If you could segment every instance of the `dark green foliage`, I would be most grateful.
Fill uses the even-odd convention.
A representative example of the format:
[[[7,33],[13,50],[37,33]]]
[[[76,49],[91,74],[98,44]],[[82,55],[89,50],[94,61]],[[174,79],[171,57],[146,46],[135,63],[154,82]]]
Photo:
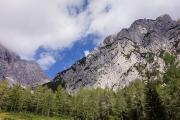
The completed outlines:
[[[4,81],[0,84],[2,91],[0,88],[0,93],[2,96],[5,95],[5,97],[1,97],[0,102],[2,111],[15,112],[29,112],[40,115],[53,116],[59,116],[61,117],[66,116],[70,116],[75,119],[84,120],[106,120],[113,119],[117,120],[122,119],[130,119],[134,118],[134,113],[139,119],[143,117],[143,101],[144,95],[140,93],[143,92],[144,86],[141,81],[137,81],[130,84],[130,86],[123,89],[119,89],[116,93],[110,89],[100,89],[100,88],[88,90],[89,89],[81,89],[79,92],[72,96],[68,92],[64,90],[64,88],[59,86],[57,90],[54,92],[46,87],[39,86],[32,90],[28,88],[25,89],[17,85],[12,87],[8,87],[8,82]]]
[[[9,99],[9,93],[8,82],[5,80],[4,80],[0,82],[0,111],[3,110],[7,110],[8,102],[7,102]]]
[[[173,54],[166,52],[165,54],[164,52],[163,58],[165,63],[168,68],[169,66],[174,64],[176,60],[176,58],[175,54]]]
[[[38,87],[33,90],[27,88],[25,89],[19,86],[9,87],[8,86],[7,82],[3,81],[0,85],[0,93],[3,97],[0,97],[0,106],[2,111],[17,112],[29,112],[40,115],[53,116],[57,116],[61,117],[65,116],[69,116],[79,120],[143,120],[148,118],[150,119],[152,115],[150,115],[144,113],[151,110],[152,113],[160,113],[164,115],[163,118],[167,113],[161,111],[166,108],[161,107],[163,103],[162,103],[158,94],[154,88],[149,84],[145,86],[143,82],[139,80],[133,82],[127,87],[120,89],[115,92],[109,89],[102,89],[98,88],[89,90],[90,89],[82,89],[77,93],[72,96],[68,92],[63,89],[65,88],[60,87],[54,92],[46,87]],[[145,97],[145,92],[146,94],[146,100]],[[157,89],[160,91],[162,89]],[[172,109],[169,108],[168,110]],[[165,98],[162,99],[165,100]]]
[[[86,57],[85,57],[80,60],[79,61],[80,64],[85,65],[86,63]]]
[[[56,115],[60,116],[61,115],[67,115],[71,114],[72,110],[71,110],[72,108],[71,107],[72,103],[71,98],[72,100],[71,96],[66,92],[68,91],[65,91],[60,85],[55,93],[55,103],[54,101],[55,105],[55,111]]]
[[[166,50],[160,50],[159,55],[160,58],[163,58],[165,51]]]
[[[130,85],[124,89],[125,97],[125,99],[127,103],[127,107],[128,109],[127,114],[128,112],[129,119],[136,120],[140,120],[144,119],[145,115],[144,117],[144,92],[143,94],[144,88],[144,83],[142,81],[138,80],[137,81],[130,83]]]
[[[59,86],[65,87],[65,85],[64,81],[62,81],[61,77],[58,75],[57,75],[54,80],[43,85],[43,86],[47,86],[48,88],[54,90],[52,91],[56,91]]]
[[[124,91],[123,92],[120,88],[115,95],[114,97],[114,101],[112,109],[113,114],[114,118],[116,118],[118,120],[119,119],[123,119],[127,117],[127,110],[128,112],[127,106],[127,102],[126,102],[124,94],[125,94]]]
[[[172,54],[166,53],[165,52],[164,59],[166,66],[166,71],[164,75],[164,78],[163,79],[165,83],[167,83],[172,82],[170,83],[177,81],[179,81],[180,79],[180,70],[179,61],[176,61],[176,56]]]
[[[158,94],[154,84],[153,83],[148,81],[148,82],[146,86],[145,92],[146,96],[145,102],[146,102],[145,106],[146,118],[149,120],[168,120],[168,118],[166,110],[162,103],[162,102]]]
[[[164,58],[163,56],[166,66],[166,70],[163,76],[163,81],[159,88],[159,91],[167,108],[170,115],[171,119],[176,120],[176,119],[180,119],[180,66],[179,61],[176,60],[176,55],[168,53],[165,53]]]

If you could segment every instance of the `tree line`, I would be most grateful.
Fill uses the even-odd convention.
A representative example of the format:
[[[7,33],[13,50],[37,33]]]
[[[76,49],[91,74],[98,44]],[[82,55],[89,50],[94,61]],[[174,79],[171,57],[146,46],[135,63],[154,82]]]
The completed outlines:
[[[0,112],[24,112],[31,113],[39,115],[52,116],[67,116],[76,120],[179,120],[180,118],[180,68],[175,55],[169,54],[168,53],[163,56],[166,66],[166,70],[162,77],[155,80],[151,80],[151,78],[144,80],[137,80],[131,83],[123,89],[119,89],[116,91],[107,88],[105,89],[98,88],[96,89],[82,89],[74,95],[69,94],[64,88],[60,86],[54,91],[45,86],[39,86],[33,89],[29,88],[23,88],[19,85],[9,86],[6,80],[0,82]]]

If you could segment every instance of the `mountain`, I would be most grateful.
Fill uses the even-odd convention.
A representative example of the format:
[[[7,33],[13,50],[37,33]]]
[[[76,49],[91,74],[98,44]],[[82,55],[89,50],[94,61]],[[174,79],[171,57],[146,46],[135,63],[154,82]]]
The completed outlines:
[[[8,80],[11,85],[13,84],[17,84],[17,83],[22,85],[23,86],[33,86],[43,84],[49,81],[48,77],[45,75],[37,63],[33,61],[29,61],[23,60],[17,55],[6,48],[4,46],[0,45],[0,80]]]
[[[78,61],[68,69],[57,74],[57,75],[53,82],[49,83],[54,86],[58,83],[63,84],[68,91],[76,91],[83,87],[90,88],[94,88],[99,87],[104,88],[106,87],[114,89],[121,88],[127,85],[132,81],[139,79],[145,79],[150,76],[154,76],[159,73],[164,71],[164,62],[161,56],[165,52],[171,52],[180,53],[180,20],[175,21],[171,19],[170,15],[162,15],[154,20],[148,19],[141,19],[137,20],[127,29],[123,29],[115,35],[111,35],[107,37],[99,47],[95,49],[87,56]]]

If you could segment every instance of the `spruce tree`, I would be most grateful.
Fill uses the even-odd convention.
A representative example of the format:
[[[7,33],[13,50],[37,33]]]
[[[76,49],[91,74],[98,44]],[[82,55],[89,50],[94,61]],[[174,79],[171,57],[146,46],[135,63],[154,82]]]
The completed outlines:
[[[145,101],[146,99],[145,108],[146,116],[147,120],[168,120],[168,115],[164,106],[162,103],[161,98],[160,100],[159,94],[158,94],[155,86],[152,82],[148,81],[148,82],[145,89],[145,94],[146,96]]]
[[[8,81],[4,80],[3,79],[0,83],[0,111],[4,111],[2,110],[6,111],[7,109],[7,107],[9,103],[8,104],[9,96],[9,92]]]
[[[164,98],[164,102],[165,102],[168,109],[169,114],[171,119],[180,119],[180,86],[180,64],[178,60],[177,58],[176,60],[176,56],[175,54],[165,53],[164,57],[163,58],[165,62],[165,72],[163,76],[163,89],[162,93],[164,92],[163,96]]]
[[[56,89],[58,90],[55,92],[55,111],[56,115],[60,116],[65,115],[69,115],[71,111],[70,109],[71,107],[71,100],[70,96],[65,89],[60,86]]]

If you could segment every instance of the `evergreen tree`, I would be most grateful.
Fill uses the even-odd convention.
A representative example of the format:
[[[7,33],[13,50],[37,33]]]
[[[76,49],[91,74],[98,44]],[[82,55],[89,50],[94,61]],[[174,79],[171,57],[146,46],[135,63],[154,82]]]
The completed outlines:
[[[71,98],[69,94],[68,95],[67,91],[64,90],[64,87],[63,89],[60,85],[57,89],[57,91],[55,93],[55,111],[56,115],[61,116],[66,115],[70,115],[71,111],[71,103],[72,105],[71,101]]]
[[[145,89],[146,99],[145,98],[146,102],[145,107],[146,111],[145,109],[146,113],[146,118],[149,120],[168,120],[168,115],[164,106],[162,103],[162,102],[158,94],[155,86],[152,82],[148,82]]]
[[[17,108],[19,112],[29,111],[28,110],[30,109],[31,103],[32,98],[31,89],[27,88],[19,88],[19,101],[18,108]]]
[[[42,113],[43,115],[50,116],[51,113],[52,115],[55,107],[55,102],[54,104],[55,100],[55,96],[52,91],[53,90],[46,88],[48,87],[44,87],[43,94],[42,98],[43,97],[42,109]]]
[[[9,92],[9,101],[8,99],[9,103],[9,107],[10,111],[14,112],[18,111],[18,109],[20,102],[21,89],[22,89],[20,85],[15,85],[12,87],[11,88]]]
[[[33,110],[35,114],[43,114],[42,111],[44,99],[44,88],[40,86],[36,87],[32,94],[32,101],[33,99],[32,104],[33,109],[31,110]]]
[[[133,82],[129,84],[130,85],[126,87],[122,90],[124,93],[125,99],[127,103],[127,115],[129,119],[134,120],[142,120],[144,117],[144,93],[143,95],[144,91],[144,84],[141,80],[137,80]]]
[[[174,54],[166,53],[165,52],[164,58],[163,56],[166,65],[166,69],[164,74],[163,77],[163,81],[162,85],[163,87],[159,86],[161,87],[161,93],[164,99],[164,103],[165,102],[168,109],[168,111],[170,115],[171,119],[180,119],[180,86],[180,66],[179,62]]]
[[[118,89],[117,93],[114,94],[114,101],[115,99],[113,106],[112,111],[113,109],[113,115],[115,120],[124,120],[127,116],[126,117],[127,113],[126,115],[127,111],[127,103],[125,99],[124,93],[123,93],[122,89]]]
[[[4,110],[5,112],[8,108],[7,107],[9,103],[8,104],[9,96],[9,92],[8,81],[4,80],[3,79],[0,83],[0,111]]]
[[[98,107],[99,108],[98,104],[99,98],[99,92],[101,91],[97,90],[92,90],[82,89],[74,96],[73,97],[73,115],[75,119],[86,120],[97,120],[99,116],[99,112],[98,109],[99,111]]]
[[[112,110],[112,105],[111,101],[112,103],[111,98],[112,96],[111,95],[112,91],[109,89],[105,89],[101,95],[100,94],[99,101],[99,107],[100,119],[103,120],[108,120],[111,114]]]

